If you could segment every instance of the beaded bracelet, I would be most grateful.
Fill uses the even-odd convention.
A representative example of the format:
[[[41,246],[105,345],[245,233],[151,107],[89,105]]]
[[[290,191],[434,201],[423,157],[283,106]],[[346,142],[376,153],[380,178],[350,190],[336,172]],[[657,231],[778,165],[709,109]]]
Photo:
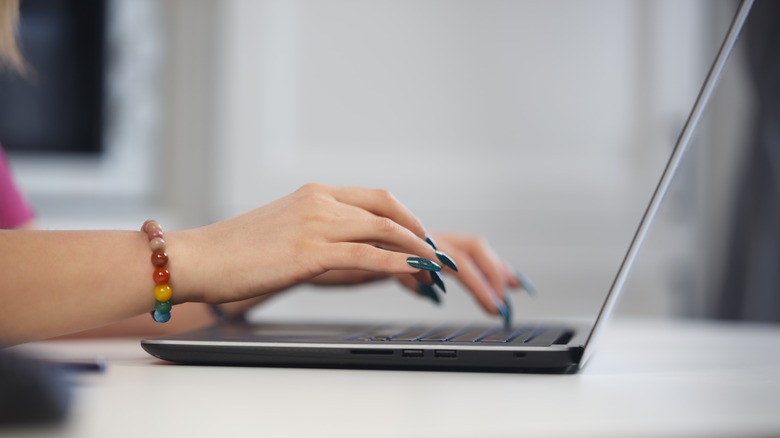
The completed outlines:
[[[152,276],[155,283],[154,294],[156,301],[154,310],[150,312],[153,320],[159,323],[164,323],[169,321],[171,317],[171,310],[172,306],[170,300],[172,294],[172,290],[169,284],[170,274],[166,267],[168,260],[168,255],[166,251],[166,245],[163,236],[162,228],[158,222],[150,219],[144,222],[140,230],[147,235],[152,253],[151,258],[151,262],[154,267]]]

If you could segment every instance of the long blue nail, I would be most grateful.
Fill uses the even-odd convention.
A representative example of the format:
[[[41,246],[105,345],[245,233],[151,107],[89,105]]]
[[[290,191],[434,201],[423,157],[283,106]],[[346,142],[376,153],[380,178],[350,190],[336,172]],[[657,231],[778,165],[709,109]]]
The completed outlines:
[[[496,302],[496,306],[499,313],[503,321],[504,329],[509,329],[511,326],[511,310],[503,300]]]
[[[515,277],[520,284],[523,289],[525,289],[528,294],[532,296],[537,296],[537,290],[533,282],[526,276],[517,270],[515,270]]]
[[[437,247],[435,243],[431,237],[427,236],[426,235],[425,241],[435,250],[437,250]]]
[[[429,271],[439,271],[442,269],[441,266],[432,261],[431,260],[419,257],[409,257],[406,261],[412,267]]]
[[[418,286],[418,290],[420,293],[422,295],[434,302],[436,305],[440,305],[440,299],[437,293],[431,286],[421,283]]]
[[[442,292],[446,293],[446,290],[445,285],[441,276],[438,272],[430,271],[429,273],[431,278],[437,287],[438,286],[442,291]]]
[[[507,310],[508,316],[509,325],[511,326],[512,319],[513,313],[513,305],[511,295],[507,292],[505,292],[504,296],[504,300],[503,300]]]
[[[458,267],[457,266],[451,258],[446,254],[436,249],[435,253],[438,259],[445,265],[457,272],[458,271]]]

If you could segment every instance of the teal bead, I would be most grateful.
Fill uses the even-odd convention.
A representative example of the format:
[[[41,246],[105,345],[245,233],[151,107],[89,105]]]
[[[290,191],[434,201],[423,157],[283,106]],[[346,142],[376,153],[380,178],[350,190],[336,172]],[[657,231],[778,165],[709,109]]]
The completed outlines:
[[[156,310],[155,310],[153,314],[153,318],[156,322],[161,323],[165,323],[169,321],[171,317],[171,313],[170,312],[166,313],[161,313]]]
[[[155,311],[156,311],[162,314],[171,312],[172,306],[170,301],[160,302],[158,300],[155,304]]]

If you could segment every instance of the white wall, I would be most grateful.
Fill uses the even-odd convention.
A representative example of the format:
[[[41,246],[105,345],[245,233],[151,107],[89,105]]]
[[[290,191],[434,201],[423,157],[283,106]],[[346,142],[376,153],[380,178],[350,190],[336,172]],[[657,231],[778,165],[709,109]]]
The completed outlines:
[[[165,3],[165,114],[160,156],[165,171],[155,176],[163,212],[175,226],[191,226],[237,214],[290,192],[307,181],[389,188],[432,229],[485,235],[500,254],[537,282],[540,298],[517,297],[519,316],[590,315],[597,311],[689,108],[725,28],[714,28],[710,4],[699,1],[381,1],[225,0],[220,2],[171,0]],[[628,285],[621,309],[625,313],[667,315],[690,311],[694,298],[702,288],[701,268],[693,255],[713,232],[697,233],[702,213],[674,200],[659,221]],[[263,316],[399,317],[446,320],[485,318],[462,289],[450,281],[444,307],[436,308],[388,283],[364,293],[303,290],[288,294],[260,310]],[[676,200],[702,197],[712,172],[688,170],[686,191],[676,193]],[[694,280],[679,282],[680,266],[691,266]]]
[[[674,139],[674,130],[681,126],[705,70],[700,48],[704,36],[702,6],[699,2],[646,3],[615,1],[563,2],[481,2],[235,1],[227,3],[221,19],[221,80],[216,102],[219,116],[215,127],[220,151],[213,181],[218,189],[216,217],[232,215],[288,192],[307,181],[390,188],[432,228],[486,235],[500,253],[537,282],[542,294],[536,301],[521,297],[516,301],[519,315],[592,314],[598,309]],[[444,309],[434,309],[388,285],[376,292],[338,296],[315,291],[292,295],[264,309],[263,313],[283,315],[401,315],[411,318],[469,319],[482,317],[462,290],[449,292]],[[670,314],[675,312],[667,272],[657,273],[675,250],[668,243],[659,251],[643,254],[623,308],[633,313]]]

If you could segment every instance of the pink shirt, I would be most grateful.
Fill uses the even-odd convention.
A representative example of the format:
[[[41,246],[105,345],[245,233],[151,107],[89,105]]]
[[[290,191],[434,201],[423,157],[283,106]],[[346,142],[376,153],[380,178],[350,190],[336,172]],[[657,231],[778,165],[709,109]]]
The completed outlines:
[[[22,196],[14,182],[8,161],[1,147],[0,149],[0,229],[7,229],[16,228],[34,219],[34,212]]]

